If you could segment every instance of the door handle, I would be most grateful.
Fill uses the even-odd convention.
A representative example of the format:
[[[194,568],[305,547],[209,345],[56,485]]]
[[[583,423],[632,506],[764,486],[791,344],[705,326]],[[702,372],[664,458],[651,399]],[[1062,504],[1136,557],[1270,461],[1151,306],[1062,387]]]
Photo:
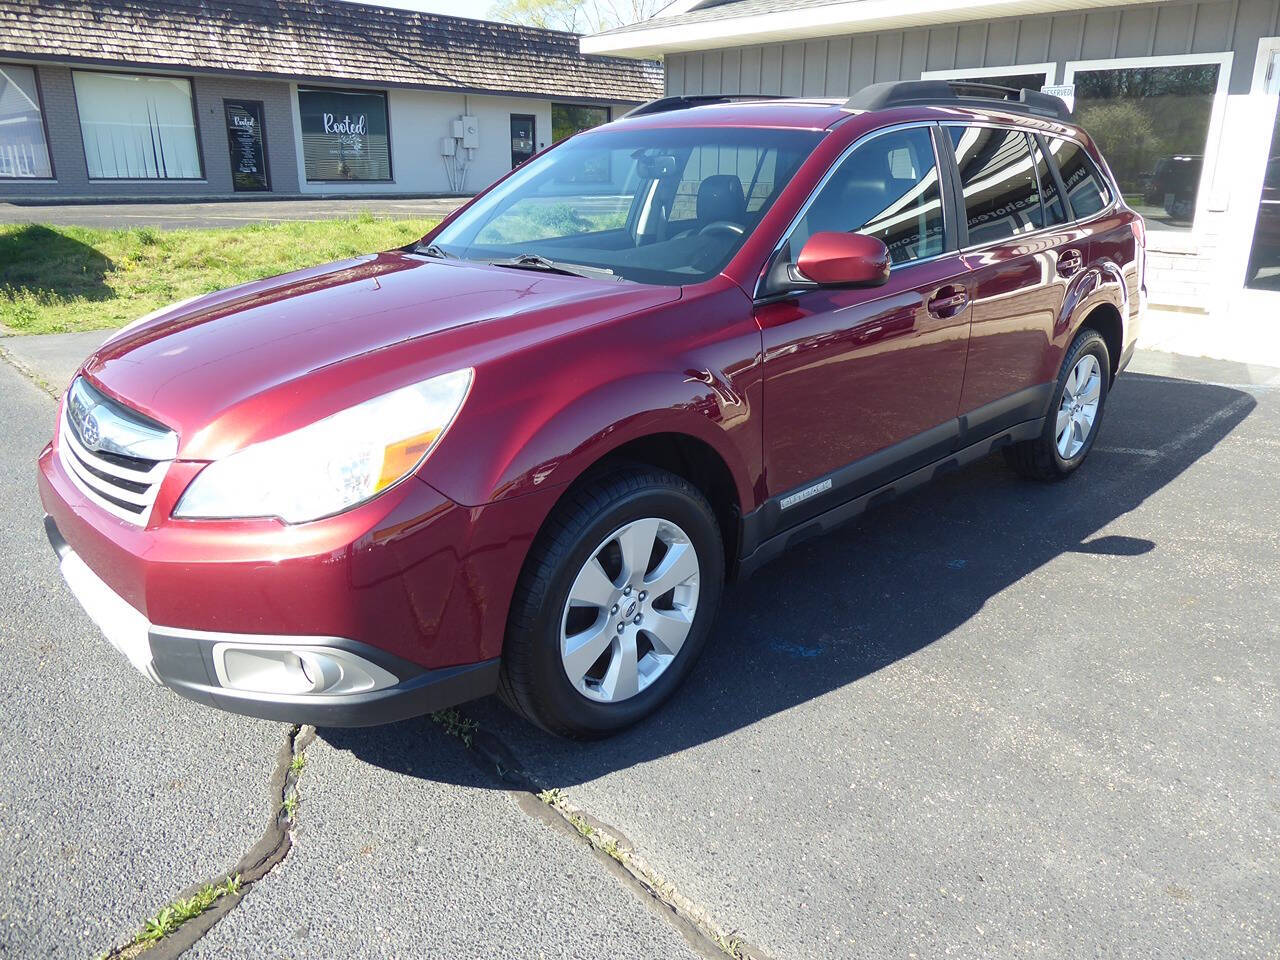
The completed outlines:
[[[927,306],[930,313],[936,317],[945,319],[955,316],[965,309],[969,303],[969,297],[967,291],[963,287],[953,286],[946,286],[941,289],[928,301]]]
[[[1078,250],[1072,249],[1063,252],[1059,257],[1057,267],[1059,275],[1066,277],[1073,275],[1083,267],[1083,254]]]

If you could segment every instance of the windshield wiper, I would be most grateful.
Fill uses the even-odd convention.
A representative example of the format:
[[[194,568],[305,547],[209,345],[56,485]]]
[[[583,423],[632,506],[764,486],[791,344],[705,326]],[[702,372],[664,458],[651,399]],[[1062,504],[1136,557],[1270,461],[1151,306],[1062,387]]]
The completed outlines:
[[[519,269],[526,269],[579,277],[607,279],[618,281],[623,280],[610,269],[555,261],[536,254],[521,254],[511,258],[486,261],[491,265]]]
[[[456,259],[456,255],[449,253],[441,247],[434,243],[430,243],[424,247],[420,246],[415,248],[414,252],[423,254],[430,257],[442,259]]]

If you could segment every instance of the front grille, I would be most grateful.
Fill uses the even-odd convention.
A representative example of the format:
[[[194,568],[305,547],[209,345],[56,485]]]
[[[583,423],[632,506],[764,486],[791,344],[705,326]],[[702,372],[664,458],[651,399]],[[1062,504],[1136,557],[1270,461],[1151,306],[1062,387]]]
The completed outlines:
[[[177,437],[174,432],[104,395],[78,377],[68,392],[59,431],[58,454],[64,469],[80,491],[98,506],[120,519],[141,526],[146,526],[165,474],[177,451]]]

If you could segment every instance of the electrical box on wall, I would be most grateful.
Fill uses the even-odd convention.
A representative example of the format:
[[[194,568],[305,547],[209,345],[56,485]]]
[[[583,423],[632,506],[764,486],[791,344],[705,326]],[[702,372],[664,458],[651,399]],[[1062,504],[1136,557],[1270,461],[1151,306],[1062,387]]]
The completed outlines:
[[[461,117],[462,131],[460,135],[464,147],[474,149],[479,147],[478,134],[478,119],[474,116],[465,115]]]
[[[442,156],[450,157],[455,155],[457,140],[453,137],[442,137],[440,140],[440,147],[439,151]]]

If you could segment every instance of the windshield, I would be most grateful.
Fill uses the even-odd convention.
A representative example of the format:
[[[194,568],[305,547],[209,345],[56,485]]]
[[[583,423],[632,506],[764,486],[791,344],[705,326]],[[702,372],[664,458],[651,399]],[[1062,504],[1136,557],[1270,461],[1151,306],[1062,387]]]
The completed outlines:
[[[699,282],[717,274],[733,256],[822,136],[814,131],[717,128],[623,129],[584,134],[534,159],[435,236],[431,254],[490,262],[529,258],[521,265],[538,269],[532,258],[542,258],[561,268],[584,267],[636,282],[669,285]]]

